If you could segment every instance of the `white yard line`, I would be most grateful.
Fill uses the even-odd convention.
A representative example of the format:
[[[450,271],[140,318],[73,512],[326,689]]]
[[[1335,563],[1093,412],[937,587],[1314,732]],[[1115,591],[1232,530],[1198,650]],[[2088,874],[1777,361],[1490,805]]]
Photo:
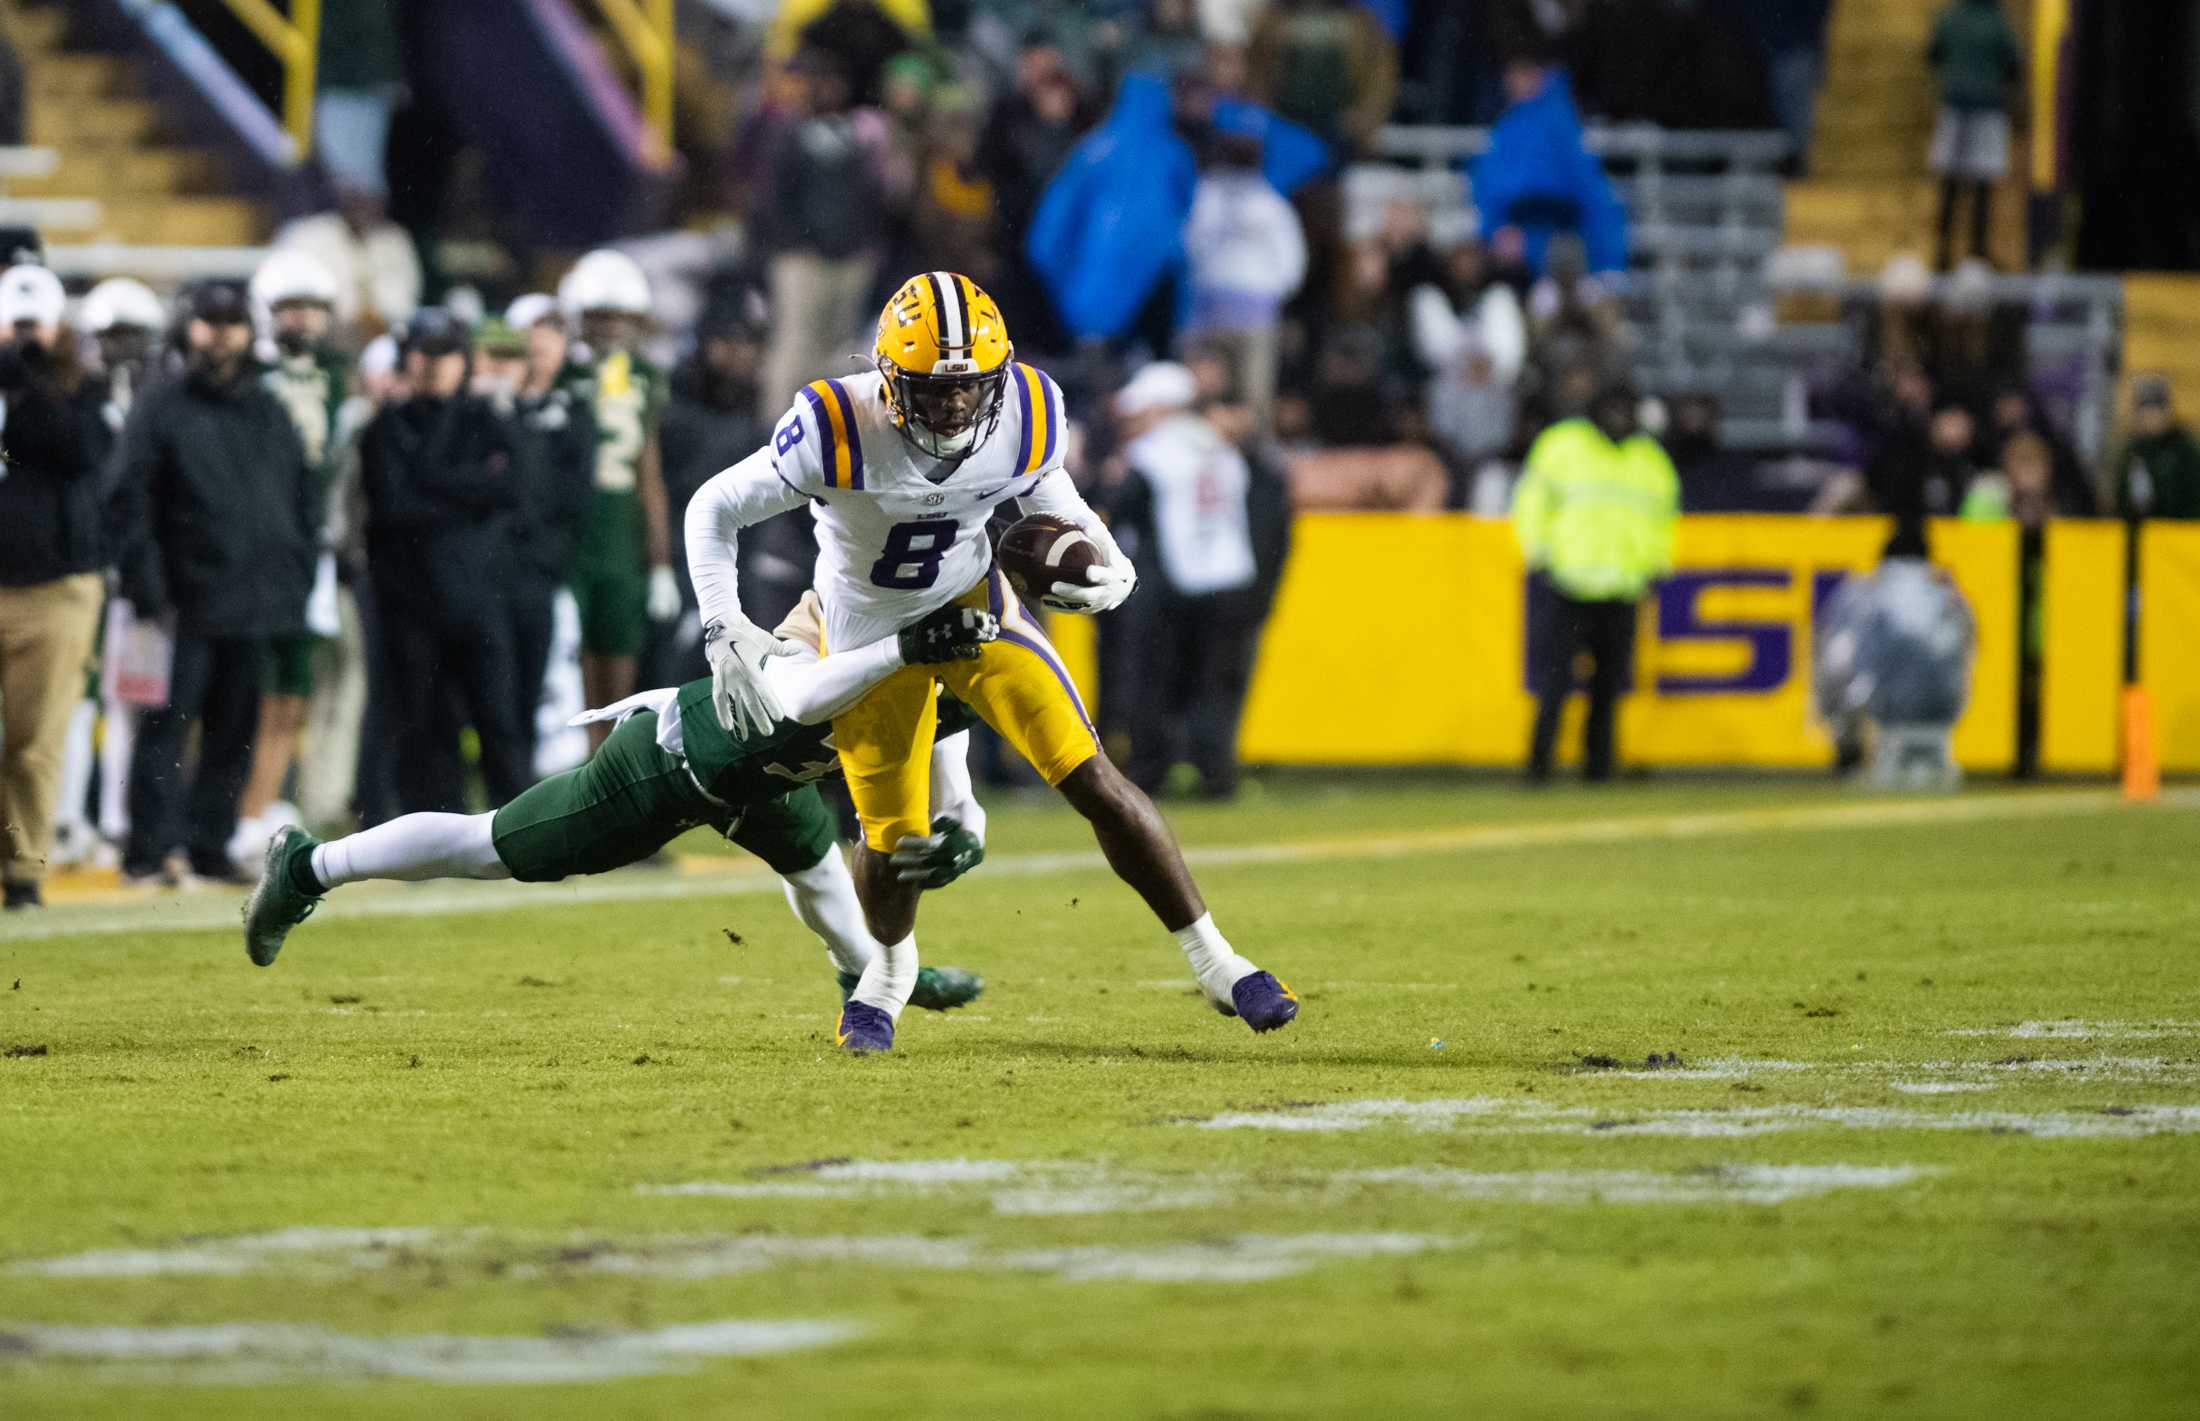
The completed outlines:
[[[1786,807],[1424,829],[1404,833],[1187,847],[1185,859],[1200,868],[1284,865],[1347,860],[1383,860],[1548,847],[1681,840],[1766,833],[2004,821],[2110,813],[2125,806],[2116,791],[2087,789],[2012,792],[1923,800],[1874,800]],[[347,890],[325,911],[349,918],[397,918],[631,902],[778,894],[778,880],[730,857],[724,872],[626,873],[556,885],[452,882],[413,888],[394,886]],[[236,928],[240,894],[206,894],[55,905],[33,923],[0,926],[0,943],[58,938]],[[979,873],[994,877],[1106,872],[1105,861],[1094,849],[1068,852],[990,855]],[[2164,791],[2160,803],[2178,809],[2200,807],[2200,787]]]
[[[345,1334],[317,1327],[265,1322],[166,1327],[0,1324],[0,1340],[22,1359],[80,1364],[125,1364],[124,1370],[102,1370],[99,1379],[233,1385],[267,1384],[304,1376],[361,1378],[394,1376],[467,1385],[576,1383],[689,1370],[702,1358],[759,1356],[836,1344],[860,1336],[864,1328],[846,1322],[776,1319],[698,1322],[652,1330],[557,1337]]]

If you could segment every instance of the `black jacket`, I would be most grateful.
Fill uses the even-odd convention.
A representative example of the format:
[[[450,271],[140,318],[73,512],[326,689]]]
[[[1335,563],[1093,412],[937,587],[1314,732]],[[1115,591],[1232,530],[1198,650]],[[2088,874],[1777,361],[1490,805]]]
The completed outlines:
[[[175,610],[180,632],[211,637],[280,635],[302,630],[316,547],[316,485],[297,432],[287,412],[249,364],[227,384],[190,370],[163,380],[136,399],[121,432],[112,516],[120,590],[142,616]]]
[[[480,396],[463,395],[450,399],[411,398],[385,407],[368,426],[361,441],[362,485],[367,507],[368,564],[379,585],[405,600],[445,610],[478,605],[497,594],[496,576],[505,554],[519,486],[514,419]]]
[[[570,573],[577,537],[592,504],[598,438],[592,410],[569,389],[560,386],[538,400],[521,401],[512,413],[516,475],[516,513],[510,522],[507,550],[513,574],[552,584],[564,583]]]
[[[0,427],[0,545],[0,586],[27,586],[98,569],[102,565],[101,472],[113,440],[102,414],[104,391],[97,381],[86,380],[73,392],[63,393],[25,367],[22,354],[12,346],[0,349],[0,392],[5,396],[5,422]]]

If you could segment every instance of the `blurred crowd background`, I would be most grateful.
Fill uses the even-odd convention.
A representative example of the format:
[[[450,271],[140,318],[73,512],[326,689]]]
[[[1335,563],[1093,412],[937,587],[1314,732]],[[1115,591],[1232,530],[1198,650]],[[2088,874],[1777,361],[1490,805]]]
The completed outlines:
[[[1655,446],[1677,511],[1950,515],[2040,528],[2057,517],[2200,518],[2200,457],[2167,377],[2120,372],[2122,304],[2068,266],[2164,237],[2143,223],[2074,227],[2025,170],[2035,21],[2025,6],[1858,2],[1903,34],[1903,101],[1931,133],[1889,156],[1904,183],[1836,171],[1870,151],[1850,105],[1818,130],[1838,52],[1833,0],[768,0],[489,6],[323,0],[307,66],[216,0],[165,7],[18,3],[0,57],[0,139],[63,158],[11,169],[0,329],[9,477],[0,480],[0,673],[8,736],[9,902],[34,902],[49,862],[116,860],[134,882],[224,879],[285,819],[348,824],[510,793],[586,750],[565,713],[703,673],[679,515],[699,484],[759,445],[802,381],[865,368],[878,304],[912,270],[961,270],[1000,299],[1019,353],[1057,378],[1072,410],[1071,471],[1142,563],[1141,605],[1103,630],[1100,716],[1144,784],[1235,793],[1235,720],[1298,512],[1348,510],[1515,512],[1515,490],[1562,425]],[[773,622],[807,584],[811,534],[803,512],[753,531],[741,563],[755,619]],[[1634,600],[1662,568],[1653,537],[1626,579],[1566,604]],[[1854,240],[1795,239],[1827,207],[1853,209]],[[98,188],[100,216],[69,208],[69,182]],[[1531,562],[1555,530],[1522,522]],[[1920,193],[1893,221],[1875,202]]]

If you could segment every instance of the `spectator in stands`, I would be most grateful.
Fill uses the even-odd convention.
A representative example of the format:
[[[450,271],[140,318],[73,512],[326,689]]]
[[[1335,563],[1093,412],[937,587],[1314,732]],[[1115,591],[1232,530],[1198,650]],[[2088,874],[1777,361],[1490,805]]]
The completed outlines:
[[[1953,267],[1958,207],[1966,198],[1972,203],[1971,255],[1991,261],[1990,233],[1993,187],[2008,174],[2013,110],[2018,100],[2024,50],[1997,0],[1955,0],[1937,17],[1927,57],[1938,78],[1940,108],[1930,152],[1931,167],[1941,178],[1938,265],[1943,272]]]
[[[1371,239],[1354,245],[1335,314],[1316,331],[1313,349],[1312,387],[1315,436],[1329,446],[1367,446],[1389,444],[1398,438],[1398,405],[1413,398],[1417,369],[1411,350],[1404,310],[1389,288],[1387,260],[1381,243]]]
[[[1200,27],[1195,0],[1152,0],[1134,23],[1134,32],[1122,55],[1123,72],[1141,71],[1166,75],[1200,63],[1207,43]]]
[[[2007,383],[1997,392],[1991,404],[1988,437],[2003,452],[2009,441],[2027,433],[2042,440],[2049,452],[2053,468],[2052,495],[2056,512],[2061,516],[2090,517],[2098,511],[2098,495],[2075,448],[2058,427],[2038,394],[2022,382]]]
[[[1577,358],[1601,367],[1611,367],[1621,351],[1625,327],[1618,300],[1607,283],[1590,274],[1586,249],[1580,237],[1570,232],[1553,236],[1546,250],[1545,273],[1530,292],[1526,313],[1536,348],[1546,351],[1569,347],[1578,353]]]
[[[884,98],[884,76],[888,63],[910,47],[910,32],[876,0],[831,0],[822,13],[801,28],[798,49],[831,56],[846,79],[850,104],[862,107],[877,106]]]
[[[1298,215],[1262,173],[1260,140],[1250,134],[1216,133],[1197,186],[1183,236],[1187,260],[1188,306],[1181,333],[1213,350],[1225,351],[1233,363],[1233,381],[1260,428],[1267,428],[1277,375],[1278,335],[1283,306],[1297,292],[1305,276],[1307,253]]]
[[[1765,511],[1756,482],[1756,461],[1741,451],[1725,448],[1721,441],[1721,404],[1716,394],[1694,393],[1675,396],[1670,405],[1670,423],[1663,440],[1680,479],[1682,510],[1688,513],[1723,513]]]
[[[1586,149],[1581,120],[1565,72],[1527,60],[1509,62],[1504,75],[1509,104],[1492,131],[1490,148],[1474,166],[1473,186],[1486,240],[1516,229],[1527,268],[1540,274],[1551,237],[1565,231],[1581,235],[1591,272],[1624,273],[1628,268],[1627,217],[1601,164]]]
[[[759,416],[775,420],[803,382],[843,366],[834,357],[845,353],[868,312],[876,266],[874,236],[882,193],[872,153],[866,148],[851,108],[849,83],[842,61],[822,51],[808,50],[797,56],[792,68],[799,77],[800,118],[778,146],[769,200],[754,216],[768,260],[771,301],[776,332],[759,391]]]
[[[39,907],[61,782],[63,748],[73,708],[82,697],[104,594],[100,475],[112,438],[102,414],[103,392],[79,365],[74,340],[60,325],[66,298],[60,280],[44,267],[18,265],[0,275],[0,455],[5,461],[0,479],[0,877],[7,911]]]
[[[1060,344],[1049,336],[1054,324],[1044,289],[1024,252],[1024,241],[1041,195],[1095,119],[1093,105],[1048,37],[1028,35],[1017,55],[1014,86],[995,98],[981,130],[973,162],[977,176],[991,188],[993,245],[1002,255],[1005,283],[998,289],[1003,307],[1036,350]]]
[[[1520,305],[1509,286],[1490,278],[1484,247],[1477,240],[1458,242],[1445,256],[1439,283],[1422,283],[1408,296],[1415,352],[1430,373],[1425,394],[1431,431],[1461,468],[1471,473],[1476,465],[1509,449],[1513,444],[1519,381],[1526,361],[1527,331]]]
[[[1815,622],[1813,663],[1815,704],[1837,745],[1836,771],[1845,773],[1863,764],[1867,729],[1873,736],[1872,782],[1878,787],[1953,788],[1959,777],[1950,749],[1952,731],[1966,704],[1977,636],[1971,610],[1947,573],[1930,563],[1925,521],[1915,515],[1900,519],[1874,573],[1845,580]]]
[[[996,242],[997,206],[994,190],[977,163],[981,111],[979,94],[967,86],[947,85],[934,93],[910,222],[911,268],[961,271],[989,291],[1001,289],[1004,251]]]
[[[317,488],[298,430],[252,360],[253,324],[247,294],[236,282],[216,281],[202,284],[189,298],[185,374],[153,386],[137,399],[121,432],[114,517],[120,592],[141,620],[173,616],[174,643],[167,704],[142,718],[129,776],[130,838],[122,865],[126,880],[140,884],[181,881],[168,856],[181,840],[192,874],[228,883],[243,880],[228,854],[256,732],[271,637],[300,632],[319,534]],[[198,765],[187,787],[182,773],[192,725],[200,727]]]
[[[1265,493],[1246,455],[1211,415],[1195,408],[1199,393],[1193,372],[1172,362],[1144,367],[1115,399],[1115,414],[1125,425],[1124,459],[1131,473],[1113,489],[1109,519],[1124,535],[1146,578],[1147,602],[1138,615],[1137,705],[1132,718],[1132,753],[1125,772],[1150,793],[1159,791],[1179,758],[1190,759],[1205,797],[1228,798],[1238,789],[1237,729],[1279,552],[1270,549],[1268,569],[1255,542],[1256,526],[1272,532],[1275,520],[1255,516]]]
[[[384,197],[372,190],[338,187],[334,208],[294,219],[277,232],[272,245],[278,249],[300,251],[317,259],[336,276],[337,290],[334,308],[339,325],[376,331],[406,321],[420,304],[425,280],[419,255],[405,229],[389,219]]]
[[[510,610],[500,585],[482,572],[500,568],[523,470],[512,420],[469,389],[471,333],[440,308],[423,308],[406,327],[402,343],[407,398],[385,406],[362,437],[361,464],[368,511],[368,561],[375,581],[395,740],[407,748],[395,766],[394,783],[403,812],[460,812],[466,805],[459,733],[469,723],[479,739],[481,768],[491,804],[500,806],[528,786],[530,736],[522,729]]]
[[[1532,449],[1514,501],[1513,526],[1533,581],[1531,621],[1542,633],[1533,640],[1531,675],[1539,699],[1527,769],[1531,782],[1546,782],[1552,773],[1561,711],[1574,688],[1576,652],[1586,649],[1592,660],[1586,740],[1586,775],[1592,782],[1609,779],[1615,767],[1616,704],[1629,683],[1638,603],[1653,582],[1672,568],[1680,492],[1677,474],[1662,447],[1639,429],[1637,393],[1626,381],[1612,381],[1599,392],[1588,419],[1564,421],[1543,434]]]
[[[2147,375],[2134,382],[2129,439],[2110,466],[2118,514],[2125,519],[2200,519],[2200,444],[2175,414],[2169,382],[2157,375]]]
[[[1357,0],[1274,0],[1254,25],[1247,57],[1250,97],[1315,134],[1347,157],[1367,151],[1377,131],[1389,118],[1398,94],[1398,63],[1394,42],[1374,14]]]
[[[1969,407],[1958,399],[1942,397],[1932,411],[1922,443],[1907,438],[1889,446],[1865,473],[1870,493],[1879,511],[1899,516],[1944,516],[1956,513],[1979,470],[1976,463],[1977,422]]]
[[[565,342],[552,299],[540,294],[518,298],[503,319],[486,323],[475,335],[476,393],[485,398],[510,427],[515,504],[503,548],[500,579],[510,619],[516,712],[531,767],[537,717],[551,650],[556,596],[570,577],[574,550],[593,497],[597,439],[593,413],[572,388],[555,382],[556,363],[562,363]]]
[[[1817,94],[1822,75],[1826,27],[1834,0],[1740,0],[1725,7],[1750,29],[1766,61],[1772,106],[1778,121],[1789,137],[1794,150],[1789,161],[1789,172],[1801,177],[1807,169],[1814,131]]]
[[[314,152],[333,184],[340,189],[387,197],[386,148],[394,108],[403,91],[404,72],[394,6],[386,0],[322,0],[315,67]]]
[[[2043,437],[2028,430],[2021,430],[2002,443],[1997,467],[1975,475],[1965,493],[1959,512],[1965,520],[1986,522],[2012,520],[2029,532],[2039,531],[2056,514],[2052,448]]]

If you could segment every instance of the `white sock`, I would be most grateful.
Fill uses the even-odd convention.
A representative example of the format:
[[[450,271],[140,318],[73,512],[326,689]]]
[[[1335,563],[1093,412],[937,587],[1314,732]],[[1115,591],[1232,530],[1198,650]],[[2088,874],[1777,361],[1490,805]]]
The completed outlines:
[[[851,876],[837,844],[813,868],[782,876],[784,895],[797,918],[823,942],[835,970],[848,975],[861,975],[879,954],[878,946],[868,931]]]
[[[403,816],[357,834],[322,844],[313,851],[312,868],[326,889],[369,879],[420,881],[445,878],[508,879],[512,873],[498,856],[493,845],[492,814],[466,816],[443,813],[417,813]]]
[[[915,986],[919,963],[915,937],[913,933],[896,944],[884,945],[865,968],[851,999],[881,1009],[897,1021]]]
[[[1237,954],[1215,925],[1210,912],[1174,934],[1202,988],[1213,998],[1226,1002],[1230,1000],[1230,988],[1233,983],[1258,969],[1251,961]]]

